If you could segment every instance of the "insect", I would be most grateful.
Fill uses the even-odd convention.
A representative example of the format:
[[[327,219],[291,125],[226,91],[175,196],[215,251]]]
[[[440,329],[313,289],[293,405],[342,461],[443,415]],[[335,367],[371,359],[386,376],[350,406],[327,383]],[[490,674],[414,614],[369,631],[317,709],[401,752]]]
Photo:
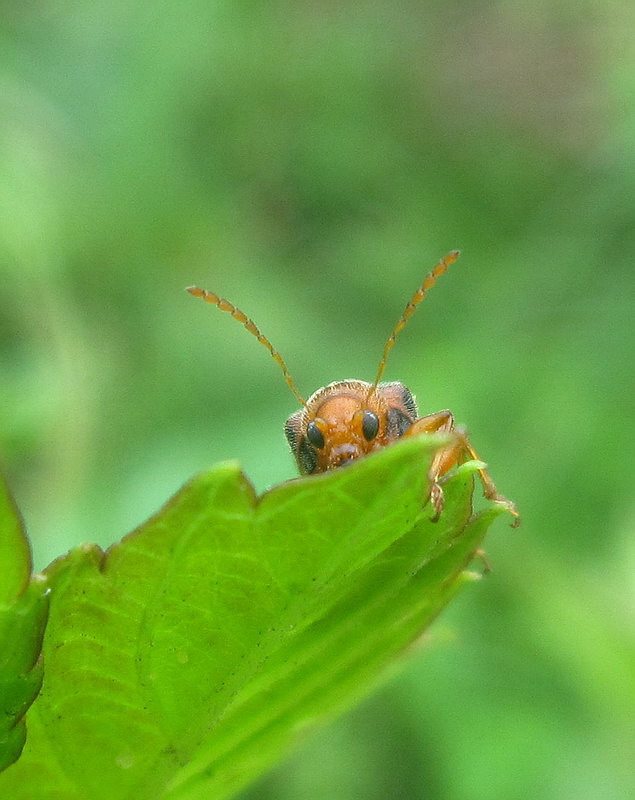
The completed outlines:
[[[425,433],[448,433],[452,440],[436,452],[429,469],[430,501],[434,512],[432,520],[438,520],[443,510],[444,498],[442,485],[444,478],[451,469],[467,459],[480,460],[469,440],[465,429],[455,425],[453,414],[445,410],[420,417],[413,393],[401,382],[381,382],[390,352],[399,333],[437,280],[459,256],[459,251],[450,251],[427,275],[408,303],[385,344],[373,383],[354,379],[333,382],[319,389],[305,400],[299,391],[282,357],[249,317],[230,302],[214,293],[194,286],[185,289],[192,295],[201,298],[228,313],[245,327],[268,351],[281,368],[285,380],[301,407],[287,419],[283,429],[301,474],[315,474],[338,468],[403,438]],[[485,497],[504,506],[514,517],[513,527],[519,524],[520,518],[514,503],[500,494],[486,469],[482,467],[478,470]]]

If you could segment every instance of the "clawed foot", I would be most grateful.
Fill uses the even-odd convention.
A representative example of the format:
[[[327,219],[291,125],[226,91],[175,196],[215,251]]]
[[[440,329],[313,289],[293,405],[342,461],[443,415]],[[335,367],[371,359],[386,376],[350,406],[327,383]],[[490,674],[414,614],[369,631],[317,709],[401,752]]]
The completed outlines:
[[[446,481],[450,477],[448,474],[431,480],[430,493],[430,501],[435,513],[430,519],[431,522],[438,522],[443,511],[444,505],[444,492],[441,483]],[[512,529],[520,526],[521,518],[514,502],[497,493],[485,494],[486,499],[496,503],[504,508],[513,518],[511,525]]]
[[[483,570],[483,574],[491,573],[491,566],[484,550],[480,548],[474,552],[474,558],[480,559],[482,566]]]
[[[444,493],[437,479],[431,483],[430,496],[430,500],[435,512],[430,521],[435,523],[439,521],[442,512],[444,507]]]
[[[514,518],[511,524],[511,528],[518,528],[521,522],[521,518],[514,502],[500,495],[496,495],[495,497],[490,497],[489,499],[501,506]]]

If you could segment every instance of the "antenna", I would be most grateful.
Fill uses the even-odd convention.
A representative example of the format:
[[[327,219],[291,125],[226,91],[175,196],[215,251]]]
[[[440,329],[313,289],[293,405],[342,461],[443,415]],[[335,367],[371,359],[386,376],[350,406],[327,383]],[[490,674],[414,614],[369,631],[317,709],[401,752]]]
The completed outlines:
[[[281,355],[276,351],[271,343],[261,332],[252,320],[245,315],[241,310],[225,299],[220,297],[214,293],[195,286],[186,287],[186,291],[195,297],[199,297],[217,307],[222,311],[227,312],[247,329],[268,351],[281,368],[286,382],[295,397],[302,406],[306,406],[306,403],[299,391]]]
[[[425,278],[422,283],[407,304],[403,313],[386,341],[375,379],[368,394],[368,398],[372,395],[381,379],[386,366],[388,355],[397,337],[429,290],[435,285],[438,277],[446,272],[449,266],[457,260],[460,254],[459,250],[453,250],[443,257]]]

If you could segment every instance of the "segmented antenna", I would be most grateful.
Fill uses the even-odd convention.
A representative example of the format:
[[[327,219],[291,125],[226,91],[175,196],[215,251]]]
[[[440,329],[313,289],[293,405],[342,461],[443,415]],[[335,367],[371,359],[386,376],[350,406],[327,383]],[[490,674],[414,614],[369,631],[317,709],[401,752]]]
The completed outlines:
[[[195,286],[185,288],[193,296],[201,298],[217,307],[222,311],[227,312],[247,329],[268,351],[281,368],[286,382],[295,397],[302,406],[306,406],[306,402],[300,393],[281,355],[276,351],[271,343],[261,332],[252,320],[245,315],[241,310],[225,299],[220,297],[214,293]]]
[[[385,369],[388,355],[398,335],[405,326],[419,304],[425,297],[427,293],[435,284],[438,277],[446,272],[449,266],[457,260],[460,254],[459,250],[453,250],[444,257],[438,263],[424,279],[422,283],[407,304],[403,313],[386,342],[384,348],[375,379],[368,394],[368,398],[372,395],[381,379]]]

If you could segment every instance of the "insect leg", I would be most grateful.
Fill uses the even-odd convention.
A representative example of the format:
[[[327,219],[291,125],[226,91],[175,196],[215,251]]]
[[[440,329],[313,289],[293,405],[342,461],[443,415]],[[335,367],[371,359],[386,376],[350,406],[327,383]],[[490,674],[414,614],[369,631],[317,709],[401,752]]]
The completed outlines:
[[[404,435],[409,436],[425,433],[442,432],[454,434],[455,440],[435,454],[429,470],[429,476],[431,488],[431,501],[435,512],[433,520],[437,521],[443,509],[443,491],[441,485],[441,477],[458,464],[466,460],[466,456],[475,460],[481,460],[469,441],[466,431],[462,428],[455,427],[453,414],[448,410],[444,410],[421,418],[415,421]],[[519,514],[513,502],[500,495],[491,477],[484,467],[478,470],[485,497],[504,506],[515,517],[513,527],[517,527],[520,521]]]
[[[435,512],[432,520],[437,522],[443,510],[444,500],[443,490],[440,484],[439,477],[457,464],[462,450],[462,441],[458,438],[457,441],[439,449],[433,458],[428,473],[430,485],[430,499]],[[425,416],[416,420],[403,436],[411,436],[423,433],[454,433],[454,419],[452,413],[446,410]]]
[[[514,503],[500,494],[487,470],[482,468],[478,470],[483,488],[483,493],[486,498],[503,506],[511,513],[514,519],[511,527],[518,527],[520,523],[520,515]],[[479,461],[481,460],[471,444],[464,429],[456,429],[456,433],[460,436],[463,447],[471,459]]]

